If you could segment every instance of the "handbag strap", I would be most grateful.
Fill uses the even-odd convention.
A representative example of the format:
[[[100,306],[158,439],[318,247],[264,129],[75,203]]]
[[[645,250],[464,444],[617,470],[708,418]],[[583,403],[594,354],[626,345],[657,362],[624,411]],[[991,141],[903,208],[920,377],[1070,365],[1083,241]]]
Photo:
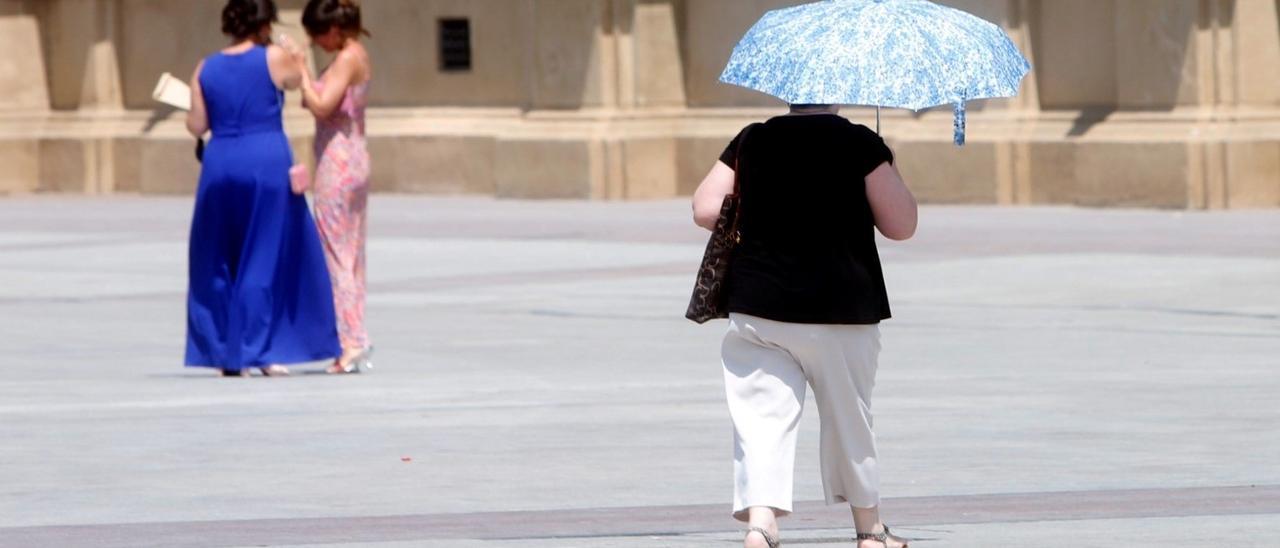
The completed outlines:
[[[737,195],[741,193],[740,184],[740,176],[743,159],[741,154],[748,136],[753,128],[756,124],[753,123],[744,128],[738,139],[735,149],[735,164],[734,168],[735,174],[734,181],[733,194]]]
[[[730,237],[736,242],[741,240],[739,229],[740,221],[742,216],[741,197],[741,178],[742,168],[744,164],[742,153],[747,138],[755,124],[754,123],[749,125],[744,129],[739,137],[735,152],[734,181],[734,185],[732,194],[740,201],[736,212],[733,216],[729,232]]]

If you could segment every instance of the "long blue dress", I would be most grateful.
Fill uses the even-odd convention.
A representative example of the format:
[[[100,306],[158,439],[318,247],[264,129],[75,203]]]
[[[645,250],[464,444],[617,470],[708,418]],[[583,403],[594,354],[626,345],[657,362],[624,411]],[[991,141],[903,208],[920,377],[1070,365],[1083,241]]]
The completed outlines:
[[[199,78],[213,136],[205,150],[190,235],[187,345],[185,359],[186,366],[212,367],[233,373],[248,368],[330,359],[340,355],[329,275],[315,226],[304,197],[291,192],[288,172],[293,158],[282,124],[283,94],[271,80],[264,47],[256,47],[242,54],[214,54],[206,59]]]

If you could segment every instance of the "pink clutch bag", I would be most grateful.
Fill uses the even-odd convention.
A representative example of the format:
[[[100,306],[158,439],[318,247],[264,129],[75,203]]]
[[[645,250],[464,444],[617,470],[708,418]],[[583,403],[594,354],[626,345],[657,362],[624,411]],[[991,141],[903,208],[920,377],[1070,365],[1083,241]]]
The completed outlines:
[[[311,179],[308,167],[304,164],[298,164],[291,167],[289,171],[290,182],[293,193],[298,194],[303,194],[310,189],[311,183]]]

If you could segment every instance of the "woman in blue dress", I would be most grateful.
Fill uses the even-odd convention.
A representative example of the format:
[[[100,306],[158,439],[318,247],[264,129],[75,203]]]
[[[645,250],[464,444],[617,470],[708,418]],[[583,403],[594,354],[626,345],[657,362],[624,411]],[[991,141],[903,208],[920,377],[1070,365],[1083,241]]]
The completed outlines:
[[[282,125],[283,90],[297,88],[302,76],[286,51],[270,43],[271,26],[278,14],[273,0],[229,0],[223,10],[222,30],[234,43],[200,62],[192,79],[192,106],[187,119],[188,130],[198,137],[211,130],[212,136],[204,153],[190,236],[188,318],[185,365],[216,368],[225,375],[245,375],[255,367],[267,375],[288,374],[284,364],[333,359],[340,354],[328,271],[313,220],[304,197],[290,191],[291,150]]]

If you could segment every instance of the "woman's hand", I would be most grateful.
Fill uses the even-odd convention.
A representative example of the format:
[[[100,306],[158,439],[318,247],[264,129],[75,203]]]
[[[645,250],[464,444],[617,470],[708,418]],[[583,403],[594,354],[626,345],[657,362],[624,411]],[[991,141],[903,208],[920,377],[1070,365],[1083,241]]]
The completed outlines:
[[[306,52],[304,48],[287,35],[281,35],[280,40],[280,45],[293,61],[301,69],[305,69],[306,65]]]
[[[287,55],[288,58],[294,69],[300,77],[299,86],[303,91],[302,96],[302,104],[303,108],[307,108],[307,94],[305,90],[309,89],[313,87],[313,78],[311,76],[306,49],[287,35],[282,35],[279,41],[281,47]]]

